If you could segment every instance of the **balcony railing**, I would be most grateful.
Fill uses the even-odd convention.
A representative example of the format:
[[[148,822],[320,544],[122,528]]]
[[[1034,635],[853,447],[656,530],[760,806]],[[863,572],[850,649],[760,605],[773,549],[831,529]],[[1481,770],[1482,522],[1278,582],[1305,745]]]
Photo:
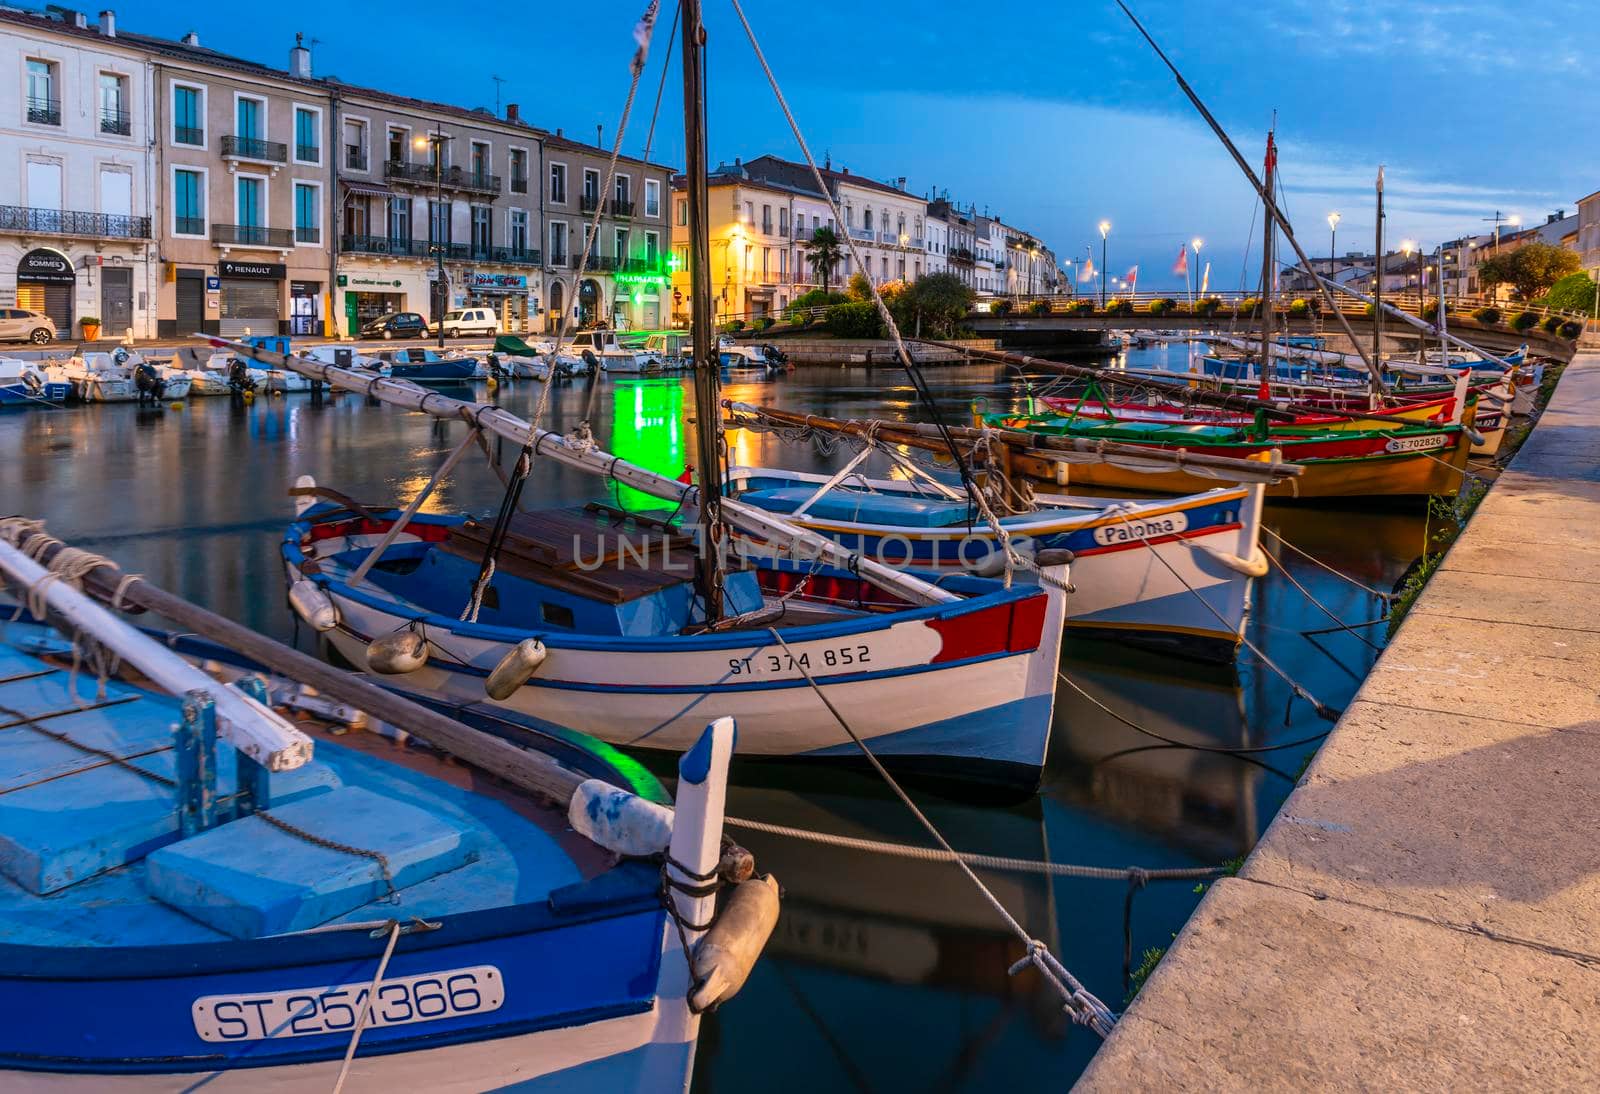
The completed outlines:
[[[564,252],[553,252],[550,258],[549,264],[551,268],[568,268],[570,259],[569,255]]]
[[[341,253],[360,253],[409,257],[425,257],[429,255],[428,243],[407,238],[353,234],[345,234],[340,237],[339,246]]]
[[[441,248],[446,258],[532,266],[541,265],[542,254],[539,250],[505,246],[497,247],[448,242],[444,243],[380,236],[345,234],[340,237],[339,245],[341,253],[359,253],[436,260]],[[560,256],[555,264],[564,264],[565,256]]]
[[[510,189],[512,193],[517,193],[526,194],[528,191],[528,177],[524,175],[513,174],[510,178]]]
[[[4,205],[0,209],[0,231],[106,238],[147,239],[151,237],[149,217],[140,217]]]
[[[297,243],[315,244],[320,243],[320,228],[313,226],[297,226],[295,230],[295,239]]]
[[[60,126],[60,100],[39,97],[29,96],[27,100],[26,115],[28,123],[56,126]]]
[[[349,145],[345,146],[345,169],[365,172],[368,168],[368,158],[366,149],[362,146]]]
[[[309,145],[296,143],[296,160],[305,163],[321,163],[320,146],[315,144]]]
[[[974,261],[974,256],[972,251],[965,247],[955,247],[950,249],[948,257],[951,261],[960,262],[970,264]]]
[[[920,237],[914,237],[909,240],[909,246],[914,249],[919,250],[924,250],[926,245],[925,239]]]
[[[764,221],[761,226],[761,232],[766,235],[771,235],[775,234],[773,223],[770,221]]]
[[[197,127],[174,126],[173,135],[174,143],[182,145],[201,146],[205,143],[204,129]]]
[[[174,221],[174,232],[179,235],[198,236],[205,236],[205,221],[203,217],[195,217],[175,216]]]
[[[391,160],[385,162],[384,173],[386,178],[420,186],[439,185],[446,188],[484,192],[499,194],[502,190],[502,178],[496,175],[467,171],[458,166],[445,167],[436,180],[434,164],[426,163],[411,163]]]
[[[850,234],[853,238],[867,242],[871,242],[875,241],[875,233],[870,229],[851,227]]]
[[[215,244],[272,248],[287,248],[293,245],[295,237],[294,231],[286,228],[271,228],[254,225],[212,224],[212,239]]]
[[[481,260],[513,265],[541,266],[541,251],[537,249],[510,247],[495,247],[482,254],[475,253],[473,257]]]
[[[287,147],[285,143],[268,141],[257,138],[234,135],[225,135],[222,139],[221,152],[224,157],[231,157],[269,163],[285,163],[287,159]]]
[[[131,119],[128,111],[106,108],[102,108],[99,117],[99,132],[106,134],[131,135]]]
[[[612,216],[630,218],[634,215],[635,203],[630,200],[618,199],[614,198],[609,203],[609,211]]]
[[[580,212],[586,214],[594,212],[599,207],[600,201],[597,195],[583,194],[580,198]]]

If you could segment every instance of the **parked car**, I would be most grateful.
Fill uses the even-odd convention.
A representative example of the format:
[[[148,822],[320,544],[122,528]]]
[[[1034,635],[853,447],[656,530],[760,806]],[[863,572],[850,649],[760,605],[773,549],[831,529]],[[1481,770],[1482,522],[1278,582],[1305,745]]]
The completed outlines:
[[[0,308],[0,341],[26,341],[36,344],[47,344],[55,338],[55,322],[43,313],[17,308]]]
[[[499,324],[494,309],[485,307],[475,307],[447,312],[442,321],[444,336],[449,337],[457,337],[465,335],[493,336],[499,333]],[[439,324],[432,324],[430,330],[437,333]]]
[[[398,312],[384,315],[370,321],[360,328],[360,337],[380,337],[387,340],[399,337],[420,337],[428,334],[428,324],[420,314],[412,312]]]

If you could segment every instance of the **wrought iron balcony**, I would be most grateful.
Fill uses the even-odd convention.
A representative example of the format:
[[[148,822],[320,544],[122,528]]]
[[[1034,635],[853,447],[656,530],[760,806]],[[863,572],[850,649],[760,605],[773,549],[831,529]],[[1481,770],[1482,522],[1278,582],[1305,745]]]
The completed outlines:
[[[600,200],[597,195],[583,194],[580,198],[580,212],[586,214],[594,212],[600,206]]]
[[[412,163],[389,160],[385,162],[384,173],[387,179],[420,186],[437,186],[457,190],[466,190],[498,194],[502,192],[502,180],[500,176],[465,170],[459,166],[447,166],[436,176],[436,167],[430,163]]]
[[[475,248],[473,257],[480,260],[514,265],[541,266],[541,250],[513,247],[494,247],[484,251]]]
[[[872,243],[875,239],[875,233],[870,229],[851,227],[850,234],[853,238]]]
[[[60,100],[42,97],[28,96],[26,110],[26,118],[29,123],[56,126],[60,126]]]
[[[174,126],[173,135],[174,143],[182,145],[201,146],[205,143],[204,129],[199,127]]]
[[[315,144],[308,145],[296,143],[296,160],[305,163],[321,163],[320,146]]]
[[[609,211],[612,216],[624,218],[630,218],[634,215],[635,203],[630,200],[618,199],[614,198],[609,203]]]
[[[569,255],[564,252],[555,252],[551,255],[549,264],[551,268],[567,268],[569,265]]]
[[[103,238],[148,239],[151,235],[149,218],[7,205],[0,205],[0,231]]]
[[[131,134],[131,118],[127,111],[118,109],[102,108],[99,115],[99,132],[106,134],[113,134],[126,136]]]
[[[198,236],[205,236],[205,221],[203,217],[195,217],[175,216],[174,221],[174,232],[179,235]]]
[[[215,244],[286,249],[293,246],[295,239],[295,231],[285,228],[271,228],[254,225],[212,224],[212,239]]]
[[[510,192],[515,193],[527,194],[528,190],[528,177],[524,175],[513,174],[510,178]]]
[[[339,248],[342,253],[359,253],[396,256],[401,257],[425,257],[429,255],[428,242],[406,238],[353,234],[345,234],[340,237]]]
[[[287,159],[287,147],[285,143],[268,141],[257,138],[234,135],[226,135],[222,137],[221,152],[222,156],[268,163],[285,163]]]
[[[320,228],[313,226],[297,226],[295,230],[295,239],[297,243],[320,244]]]
[[[345,169],[365,172],[368,168],[368,157],[365,147],[357,145],[345,145]]]

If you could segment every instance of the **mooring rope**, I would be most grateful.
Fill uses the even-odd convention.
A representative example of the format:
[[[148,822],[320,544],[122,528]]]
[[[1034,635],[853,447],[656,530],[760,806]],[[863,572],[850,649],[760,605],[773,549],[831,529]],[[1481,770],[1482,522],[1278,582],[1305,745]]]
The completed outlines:
[[[1361,582],[1306,552],[1269,527],[1263,524],[1260,530],[1269,535],[1281,545],[1287,547],[1293,552],[1327,572],[1372,595],[1386,601],[1398,599],[1392,592],[1383,592]]]
[[[392,920],[389,925],[388,938],[363,1004],[360,1010],[335,1083],[332,1094],[340,1094],[347,1079],[360,1040],[369,1018],[389,963],[401,933],[401,923],[397,920]]]

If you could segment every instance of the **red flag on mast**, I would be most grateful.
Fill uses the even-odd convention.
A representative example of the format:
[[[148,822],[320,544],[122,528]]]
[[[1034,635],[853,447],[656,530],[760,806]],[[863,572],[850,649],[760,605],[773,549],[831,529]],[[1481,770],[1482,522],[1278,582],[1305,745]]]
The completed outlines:
[[[1183,275],[1186,279],[1188,275],[1187,258],[1187,247],[1181,244],[1177,259],[1172,268],[1173,275]]]

